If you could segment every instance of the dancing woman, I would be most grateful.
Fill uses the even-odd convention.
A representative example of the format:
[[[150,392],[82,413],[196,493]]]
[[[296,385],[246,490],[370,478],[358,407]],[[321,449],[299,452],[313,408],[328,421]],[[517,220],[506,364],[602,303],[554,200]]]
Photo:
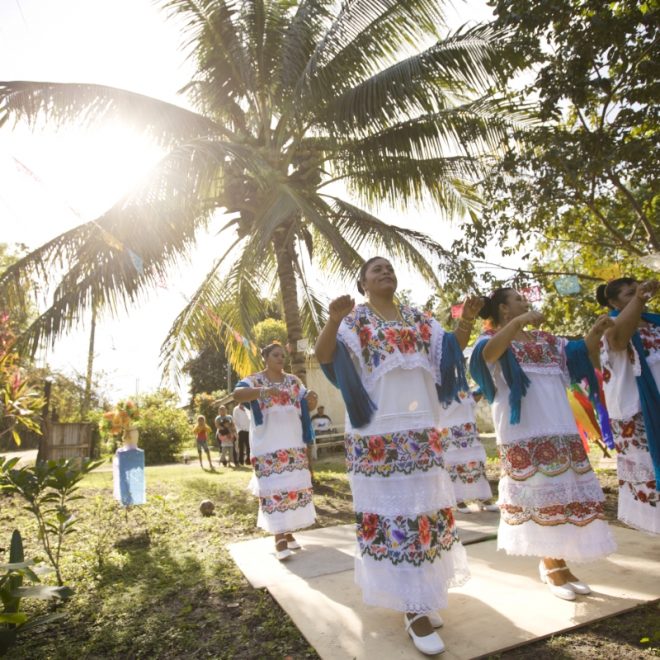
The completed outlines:
[[[601,343],[601,361],[603,372],[603,385],[617,453],[617,470],[619,482],[618,518],[634,528],[660,535],[660,398],[660,315],[646,311],[646,304],[660,287],[657,281],[638,282],[634,278],[618,278],[597,288],[597,299],[602,305],[610,308],[615,319],[614,326],[606,332]]]
[[[589,594],[591,589],[576,577],[566,565],[566,560],[580,562],[595,560],[615,551],[615,544],[604,518],[604,495],[585,453],[567,397],[566,387],[570,379],[595,378],[589,356],[597,356],[599,340],[613,321],[605,316],[599,318],[583,341],[572,342],[539,330],[525,330],[526,326],[538,326],[544,319],[540,313],[529,310],[527,301],[513,288],[500,288],[486,299],[480,315],[490,321],[490,329],[477,340],[470,361],[471,373],[491,404],[501,462],[498,502],[501,514],[498,536],[498,549],[504,549],[508,554],[540,557],[539,570],[541,579],[556,597],[574,601],[576,594]]]
[[[367,604],[404,612],[404,624],[416,647],[427,655],[441,652],[445,646],[433,628],[443,625],[437,610],[447,606],[447,587],[464,583],[469,577],[465,553],[457,535],[451,509],[455,502],[451,482],[442,464],[442,440],[447,431],[443,428],[440,401],[449,403],[466,384],[461,353],[481,303],[478,299],[466,302],[464,320],[455,334],[446,333],[433,318],[414,308],[396,303],[394,296],[398,284],[392,264],[382,257],[375,257],[365,262],[359,274],[358,291],[366,296],[366,303],[356,305],[351,295],[340,296],[329,304],[329,318],[316,343],[316,355],[327,376],[341,391],[347,407],[346,432],[346,459],[356,515],[358,551],[356,556],[355,579]]]
[[[287,558],[300,546],[292,535],[293,531],[310,526],[315,522],[315,511],[312,499],[312,486],[305,443],[311,439],[311,424],[306,398],[307,390],[296,376],[284,372],[285,351],[280,344],[271,343],[261,351],[266,366],[263,371],[248,376],[238,383],[233,393],[234,399],[239,403],[249,402],[252,411],[249,436],[251,461],[255,471],[250,484],[251,490],[259,499],[258,526],[275,535],[276,556],[280,561]]]

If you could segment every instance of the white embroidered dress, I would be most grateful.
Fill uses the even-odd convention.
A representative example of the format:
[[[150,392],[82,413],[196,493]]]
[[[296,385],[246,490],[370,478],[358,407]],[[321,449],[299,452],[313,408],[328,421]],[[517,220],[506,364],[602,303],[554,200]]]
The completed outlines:
[[[618,518],[632,527],[655,534],[660,534],[660,495],[657,491],[654,470],[649,450],[636,379],[641,371],[638,354],[631,343],[622,351],[611,350],[605,337],[601,343],[601,362],[603,369],[603,386],[617,452],[617,472],[619,483]],[[655,325],[638,328],[647,362],[656,383],[660,388],[660,327]]]
[[[448,435],[443,437],[444,463],[453,485],[455,495],[457,502],[475,500],[489,500],[493,495],[485,473],[486,460],[486,452],[479,439],[475,416],[475,402],[470,392],[459,392],[460,402],[453,401],[443,412],[442,421],[448,431]]]
[[[442,435],[448,433],[441,426],[441,412],[435,385],[439,375],[443,330],[436,321],[409,307],[401,307],[403,321],[384,321],[364,305],[359,305],[342,322],[337,337],[348,349],[367,393],[377,406],[372,421],[365,427],[354,430],[346,417],[346,460],[356,516],[357,546],[355,577],[367,604],[407,612],[427,612],[447,607],[447,587],[462,584],[469,576],[465,551],[458,539],[451,510],[455,503],[452,486],[442,462]]]
[[[259,498],[258,526],[274,534],[284,533],[307,527],[315,523],[315,511],[312,499],[312,486],[302,428],[300,402],[306,391],[300,380],[293,375],[285,374],[283,383],[270,383],[261,372],[243,379],[239,385],[256,388],[276,386],[281,390],[277,396],[269,396],[258,402],[264,423],[257,425],[252,414],[250,420],[250,434],[249,438],[251,461],[255,471],[249,485],[251,492]]]
[[[594,560],[615,551],[616,546],[604,517],[604,495],[583,447],[566,393],[569,378],[566,360],[566,340],[542,331],[532,331],[533,340],[528,342],[512,342],[511,347],[518,363],[531,382],[521,403],[520,424],[510,424],[509,388],[504,379],[499,362],[489,366],[497,391],[491,407],[501,459],[501,473],[498,504],[501,512],[497,546],[509,554],[560,558],[577,562]],[[491,334],[478,338],[477,343],[488,340]]]

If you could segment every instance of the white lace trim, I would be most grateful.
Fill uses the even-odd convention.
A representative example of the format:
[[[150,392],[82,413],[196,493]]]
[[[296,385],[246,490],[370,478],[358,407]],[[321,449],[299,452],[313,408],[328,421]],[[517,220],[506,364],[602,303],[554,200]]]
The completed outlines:
[[[369,605],[405,612],[428,612],[447,608],[447,588],[463,586],[468,580],[470,575],[465,548],[459,543],[455,543],[449,551],[442,552],[441,556],[433,562],[428,562],[418,567],[407,564],[393,565],[385,560],[377,561],[368,556],[361,557],[358,548],[355,563],[355,582],[362,590],[364,602]]]
[[[248,484],[247,488],[254,496],[261,497],[269,496],[282,491],[287,491],[307,489],[312,487],[311,476],[309,470],[303,469],[279,474],[274,474],[267,477],[262,477],[258,478],[253,474]]]
[[[455,496],[457,501],[488,500],[492,498],[493,494],[488,481],[485,477],[479,477],[474,483],[465,483],[457,479],[453,484]]]
[[[653,534],[660,535],[660,507],[651,505],[635,499],[633,495],[627,488],[619,488],[618,507],[618,519],[630,526],[636,529]]]
[[[634,458],[627,452],[625,456],[619,455],[617,458],[617,475],[620,480],[636,483],[647,482],[655,479],[655,473],[649,452],[637,452],[642,456]],[[639,460],[645,453],[649,460]]]
[[[478,445],[466,448],[461,448],[449,447],[443,454],[443,459],[446,467],[458,465],[464,465],[473,462],[482,462],[485,464],[487,457],[484,447],[479,443]]]
[[[385,477],[348,474],[352,492],[355,511],[374,513],[384,516],[413,516],[455,506],[456,502],[450,477],[443,467],[435,467],[425,472],[414,472],[408,475],[396,474]]]
[[[294,531],[308,527],[314,524],[316,519],[316,514],[314,506],[312,502],[296,509],[284,512],[276,512],[265,514],[259,507],[257,522],[257,526],[273,534],[277,534]]]
[[[498,550],[503,550],[511,555],[562,558],[570,562],[586,562],[596,560],[614,552],[617,547],[606,522],[602,520],[595,520],[582,527],[569,524],[553,526],[541,526],[532,521],[528,521],[519,525],[508,525],[501,519],[498,532]]]
[[[541,478],[535,484],[530,484],[531,479],[524,482],[518,482],[506,476],[500,479],[498,491],[498,505],[506,504],[528,508],[541,508],[556,505],[564,505],[576,502],[603,502],[605,498],[601,487],[593,472],[577,475],[569,471],[556,477],[547,477],[541,474]]]

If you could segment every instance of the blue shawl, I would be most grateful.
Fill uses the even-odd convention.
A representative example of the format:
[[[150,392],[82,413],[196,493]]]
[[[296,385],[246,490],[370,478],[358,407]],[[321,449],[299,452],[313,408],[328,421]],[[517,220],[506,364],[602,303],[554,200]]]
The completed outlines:
[[[314,437],[308,403],[306,398],[302,398],[300,402],[301,412],[301,421],[303,440],[306,444],[313,443]],[[263,424],[263,417],[258,400],[252,400],[249,403],[255,425],[259,426]],[[250,387],[254,386],[246,381],[242,380],[236,384],[236,388]]]
[[[352,360],[348,349],[341,340],[337,339],[333,362],[320,365],[323,372],[333,385],[339,389],[347,409],[352,428],[361,428],[369,424],[377,407],[368,394],[363,384]],[[442,340],[440,367],[440,383],[436,382],[436,391],[440,403],[447,404],[454,400],[459,401],[459,392],[468,389],[462,353],[454,333],[445,332]]]
[[[647,436],[649,450],[652,460],[655,474],[656,490],[660,492],[660,394],[656,383],[647,361],[639,331],[634,331],[631,340],[632,344],[638,355],[641,369],[640,375],[636,377],[638,391],[640,399],[641,409]],[[645,312],[641,314],[642,319],[656,326],[660,325],[660,314]],[[620,313],[617,309],[610,312],[610,316],[615,317]]]

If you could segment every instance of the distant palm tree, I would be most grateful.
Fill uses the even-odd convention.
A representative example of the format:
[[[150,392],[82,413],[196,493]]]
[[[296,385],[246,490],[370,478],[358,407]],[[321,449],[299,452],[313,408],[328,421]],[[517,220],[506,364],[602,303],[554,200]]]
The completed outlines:
[[[360,252],[378,250],[406,260],[425,277],[438,284],[428,259],[442,253],[442,248],[422,233],[393,226],[328,190],[328,184],[339,180],[363,204],[386,201],[400,208],[430,198],[446,213],[472,211],[475,203],[472,184],[484,174],[484,156],[496,152],[508,122],[497,102],[485,96],[498,70],[497,36],[488,25],[459,30],[441,39],[442,3],[436,0],[250,0],[170,0],[163,3],[172,18],[183,19],[185,42],[197,66],[194,78],[183,90],[197,112],[124,90],[97,85],[32,82],[0,82],[0,125],[10,120],[91,123],[117,117],[148,132],[169,150],[147,181],[98,218],[67,231],[27,255],[0,275],[0,296],[19,306],[34,277],[56,286],[50,307],[33,322],[21,339],[29,351],[67,331],[85,309],[116,309],[121,304],[131,304],[160,281],[169,266],[194,246],[197,233],[217,210],[229,216],[221,234],[222,253],[170,330],[162,348],[165,366],[181,365],[191,350],[216,336],[231,348],[231,363],[242,373],[255,359],[248,347],[232,340],[232,328],[248,338],[259,311],[264,285],[280,293],[295,373],[304,374],[304,359],[296,343],[315,332],[320,313],[319,298],[306,283],[303,256],[330,276],[354,277],[362,260]]]

